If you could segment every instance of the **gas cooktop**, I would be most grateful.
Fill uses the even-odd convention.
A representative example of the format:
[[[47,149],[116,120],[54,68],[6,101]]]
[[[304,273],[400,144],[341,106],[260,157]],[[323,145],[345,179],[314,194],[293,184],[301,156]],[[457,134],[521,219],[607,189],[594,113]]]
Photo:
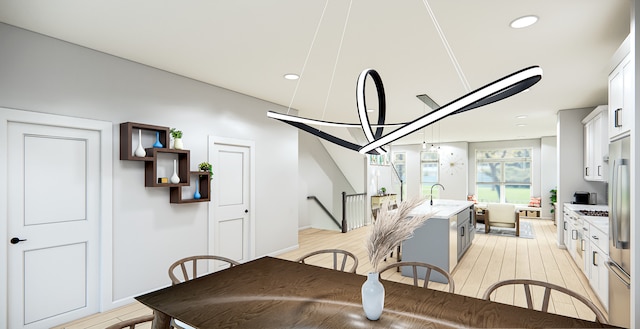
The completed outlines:
[[[586,216],[609,217],[608,216],[608,211],[606,210],[579,210],[580,213]]]

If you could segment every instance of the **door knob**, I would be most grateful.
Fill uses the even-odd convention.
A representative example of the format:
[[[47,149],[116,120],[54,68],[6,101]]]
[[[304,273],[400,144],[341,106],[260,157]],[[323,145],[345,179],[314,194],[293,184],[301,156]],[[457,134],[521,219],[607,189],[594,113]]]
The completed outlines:
[[[26,239],[20,239],[16,237],[15,237],[11,239],[10,242],[12,244],[16,244],[23,241],[26,241]]]
[[[246,210],[243,212],[248,213],[248,209],[244,209]]]

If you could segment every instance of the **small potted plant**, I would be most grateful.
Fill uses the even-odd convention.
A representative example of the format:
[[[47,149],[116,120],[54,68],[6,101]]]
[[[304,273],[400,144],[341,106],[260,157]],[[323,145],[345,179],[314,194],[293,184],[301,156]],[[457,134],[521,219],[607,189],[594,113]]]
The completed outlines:
[[[183,135],[182,131],[178,130],[175,128],[171,128],[170,131],[170,133],[174,140],[173,145],[174,149],[178,149],[181,150],[183,149],[182,136]]]
[[[210,179],[212,179],[213,174],[212,169],[212,165],[208,162],[201,162],[198,166],[200,171],[205,171],[210,173]]]
[[[384,195],[382,196],[386,195],[386,189],[385,187],[381,187],[380,189],[381,195]]]

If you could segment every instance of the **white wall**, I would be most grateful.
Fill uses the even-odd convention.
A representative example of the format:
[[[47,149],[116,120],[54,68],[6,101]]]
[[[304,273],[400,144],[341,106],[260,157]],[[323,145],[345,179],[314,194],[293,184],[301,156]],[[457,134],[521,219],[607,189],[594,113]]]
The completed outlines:
[[[299,228],[313,227],[321,229],[336,230],[340,229],[313,200],[307,200],[307,196],[316,196],[340,223],[342,218],[342,191],[348,194],[359,193],[364,193],[364,188],[360,186],[360,191],[355,191],[342,172],[317,137],[303,131],[299,131],[299,174],[298,178],[300,187],[298,196],[299,208]],[[363,172],[365,157],[356,152],[349,151],[360,155],[352,160],[354,166],[359,165]]]
[[[113,305],[104,305],[108,308],[141,293],[171,284],[166,271],[170,264],[181,257],[207,253],[207,203],[170,205],[168,188],[144,188],[144,163],[119,160],[119,123],[128,121],[181,128],[185,148],[191,150],[191,169],[195,170],[198,163],[207,159],[207,136],[211,135],[255,141],[256,187],[255,221],[256,225],[256,256],[271,254],[297,246],[298,202],[290,202],[298,197],[298,130],[266,117],[266,110],[284,110],[280,106],[186,78],[0,23],[0,106],[17,109],[102,120],[113,122],[114,147],[113,154]]]
[[[445,190],[439,190],[439,196],[443,199],[466,200],[467,190],[467,178],[468,156],[467,147],[468,143],[463,142],[440,144],[439,183],[445,186]],[[420,153],[422,150],[422,144],[414,145],[401,145],[393,146],[393,152],[406,152],[406,158],[407,199],[409,199],[421,196],[421,182]],[[380,166],[373,166],[374,168]]]
[[[445,190],[441,190],[439,196],[443,199],[466,200],[469,193],[468,186],[468,182],[469,178],[468,174],[470,161],[468,149],[470,143],[462,142],[455,143],[446,143],[440,145],[440,161],[439,182],[445,186]]]
[[[540,172],[541,180],[541,202],[542,208],[541,213],[541,217],[545,217],[553,218],[553,214],[550,212],[551,208],[550,199],[550,190],[557,187],[557,138],[553,136],[551,137],[545,137],[541,138],[541,168]],[[556,211],[560,214],[562,214],[562,209]]]

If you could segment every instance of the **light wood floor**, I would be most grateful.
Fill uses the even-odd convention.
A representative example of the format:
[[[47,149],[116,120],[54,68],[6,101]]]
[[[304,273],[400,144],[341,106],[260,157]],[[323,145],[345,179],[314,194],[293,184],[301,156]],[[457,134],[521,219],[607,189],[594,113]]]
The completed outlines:
[[[533,224],[536,239],[529,239],[481,234],[476,234],[473,243],[452,273],[456,287],[455,293],[473,297],[481,298],[488,286],[495,282],[511,278],[528,278],[550,282],[565,287],[581,294],[594,302],[606,314],[584,275],[574,263],[566,250],[559,249],[556,245],[556,228],[551,220],[537,219],[525,219]],[[364,227],[345,234],[315,229],[307,229],[299,232],[299,249],[277,256],[280,258],[294,260],[308,252],[319,249],[336,248],[349,250],[359,258],[358,274],[366,275],[372,268],[368,260],[364,242],[369,233],[369,227]],[[53,329],[100,329],[123,320],[151,313],[149,309],[137,302],[124,307],[71,322]],[[594,314],[583,305],[564,296],[552,294],[551,312],[594,321]],[[526,307],[524,292],[504,287],[494,299],[500,302]],[[411,280],[393,271],[385,272],[384,279],[412,284]],[[430,288],[444,290],[448,289],[444,284],[430,284]],[[331,266],[331,259],[325,258],[320,265]],[[534,300],[540,300],[541,292],[534,292]],[[395,262],[396,258],[389,258],[386,262]],[[148,329],[150,325],[138,327]]]

